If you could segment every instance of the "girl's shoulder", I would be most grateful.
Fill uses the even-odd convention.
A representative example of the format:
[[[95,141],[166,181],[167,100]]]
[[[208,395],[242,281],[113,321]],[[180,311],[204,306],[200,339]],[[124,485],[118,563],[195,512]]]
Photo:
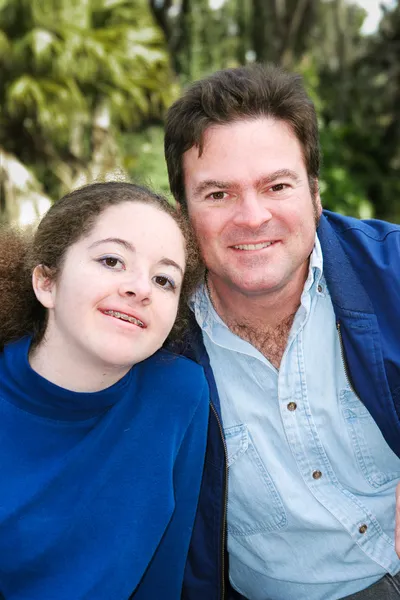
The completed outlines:
[[[162,348],[142,363],[147,369],[167,374],[171,376],[178,375],[183,379],[193,383],[194,381],[198,382],[205,381],[204,369],[197,363],[191,359]]]
[[[140,388],[150,393],[154,397],[161,397],[164,405],[168,401],[170,409],[187,411],[196,410],[200,402],[208,403],[209,396],[206,378],[202,367],[191,359],[173,353],[165,349],[161,349],[144,361],[135,366],[139,369]]]

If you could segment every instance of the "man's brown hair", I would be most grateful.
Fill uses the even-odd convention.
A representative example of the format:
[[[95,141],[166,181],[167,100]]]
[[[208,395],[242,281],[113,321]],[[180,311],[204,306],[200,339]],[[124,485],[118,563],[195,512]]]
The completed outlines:
[[[301,76],[289,73],[273,65],[264,66],[259,64],[248,66],[221,70],[201,80],[194,82],[170,108],[167,114],[165,130],[165,155],[172,194],[185,210],[187,205],[184,187],[183,160],[184,153],[194,146],[198,147],[200,156],[203,148],[203,137],[206,130],[212,125],[221,125],[239,121],[266,117],[287,123],[300,142],[309,179],[310,190],[313,196],[316,192],[320,165],[320,154],[317,118],[314,106],[304,88]]]

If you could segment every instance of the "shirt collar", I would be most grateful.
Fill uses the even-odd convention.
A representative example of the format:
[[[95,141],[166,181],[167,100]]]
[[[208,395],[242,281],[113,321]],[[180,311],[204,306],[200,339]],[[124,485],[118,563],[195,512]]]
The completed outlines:
[[[310,257],[309,269],[308,274],[306,281],[304,285],[303,292],[309,291],[313,285],[318,285],[320,282],[323,275],[323,258],[321,245],[319,240],[317,234],[316,234],[314,247]]]

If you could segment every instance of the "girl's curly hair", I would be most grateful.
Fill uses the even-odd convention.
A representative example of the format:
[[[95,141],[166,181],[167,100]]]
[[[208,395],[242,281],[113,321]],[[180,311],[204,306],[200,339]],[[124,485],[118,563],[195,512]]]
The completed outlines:
[[[106,182],[91,184],[67,194],[52,206],[43,218],[34,234],[29,233],[6,227],[0,228],[0,350],[7,343],[20,338],[27,334],[32,335],[34,343],[38,343],[44,335],[47,321],[47,312],[37,299],[32,288],[32,271],[38,265],[43,265],[51,277],[58,278],[66,252],[71,245],[89,233],[99,215],[110,206],[126,202],[138,202],[151,205],[168,214],[178,225],[185,239],[186,251],[186,267],[181,294],[177,319],[170,336],[174,339],[182,334],[187,322],[188,312],[187,300],[202,276],[203,271],[195,238],[186,216],[172,206],[165,197],[159,195],[145,187],[125,182]]]

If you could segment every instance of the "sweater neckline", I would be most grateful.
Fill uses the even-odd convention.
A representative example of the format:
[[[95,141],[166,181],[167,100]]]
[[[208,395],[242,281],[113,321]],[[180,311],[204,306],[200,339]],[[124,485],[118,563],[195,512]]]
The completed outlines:
[[[113,385],[103,390],[96,392],[77,392],[65,389],[49,381],[33,370],[29,363],[28,356],[31,340],[30,335],[8,345],[4,349],[4,357],[6,370],[9,375],[6,382],[11,388],[12,393],[7,395],[16,406],[25,411],[46,418],[64,421],[73,421],[86,420],[101,415],[114,405],[121,397],[124,391],[130,384],[135,372],[134,367],[123,377]]]

